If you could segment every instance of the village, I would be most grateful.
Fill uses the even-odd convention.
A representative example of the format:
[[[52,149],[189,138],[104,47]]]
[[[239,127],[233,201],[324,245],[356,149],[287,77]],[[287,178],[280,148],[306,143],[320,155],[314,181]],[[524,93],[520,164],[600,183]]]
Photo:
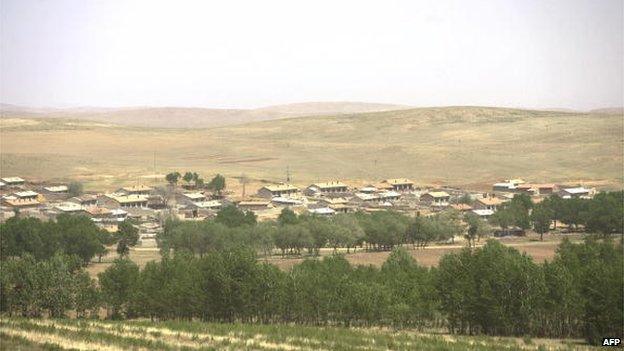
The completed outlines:
[[[517,194],[528,194],[534,203],[538,203],[550,195],[557,194],[563,199],[576,198],[590,199],[596,192],[596,188],[570,187],[554,184],[534,184],[521,179],[507,179],[493,184],[490,192],[477,192],[448,187],[429,188],[416,185],[412,180],[405,178],[386,179],[357,186],[347,181],[335,180],[315,183],[300,187],[289,182],[262,185],[255,194],[246,196],[244,188],[241,196],[227,189],[224,178],[219,175],[222,184],[215,189],[210,190],[196,177],[183,182],[179,173],[165,185],[150,186],[143,184],[121,187],[114,192],[100,193],[71,189],[76,183],[57,183],[35,182],[16,176],[0,178],[0,192],[2,203],[0,210],[0,223],[14,216],[38,218],[42,220],[50,220],[61,214],[76,214],[88,216],[97,226],[110,232],[117,231],[118,224],[127,219],[133,219],[139,226],[141,241],[152,239],[160,232],[165,218],[172,218],[182,221],[198,221],[213,218],[219,210],[227,206],[234,206],[245,212],[252,211],[260,221],[276,219],[284,208],[288,208],[299,214],[307,213],[318,216],[332,216],[339,213],[372,212],[391,210],[411,216],[429,216],[448,209],[455,210],[463,214],[471,213],[487,221],[501,205],[509,201]]]

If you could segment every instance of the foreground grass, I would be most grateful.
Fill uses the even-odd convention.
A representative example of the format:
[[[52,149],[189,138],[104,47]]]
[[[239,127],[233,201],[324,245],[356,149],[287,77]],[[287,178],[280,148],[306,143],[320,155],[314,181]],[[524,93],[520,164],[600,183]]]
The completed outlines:
[[[227,324],[192,322],[153,322],[138,320],[118,322],[93,320],[54,320],[11,318],[1,318],[0,323],[0,350],[130,350],[338,350],[502,350],[572,350],[588,348],[575,341],[533,339],[480,337],[426,334],[409,331],[398,331],[375,328],[316,327],[278,324],[269,325]]]

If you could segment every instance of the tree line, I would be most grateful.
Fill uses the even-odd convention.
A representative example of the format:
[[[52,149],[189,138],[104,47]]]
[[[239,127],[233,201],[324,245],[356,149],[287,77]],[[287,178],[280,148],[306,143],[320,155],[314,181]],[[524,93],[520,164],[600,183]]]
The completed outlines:
[[[86,265],[97,256],[99,259],[108,253],[108,247],[116,244],[116,252],[122,256],[129,254],[129,248],[136,245],[139,239],[139,232],[135,225],[129,220],[119,223],[117,232],[112,233],[100,228],[86,216],[80,215],[60,214],[55,220],[43,221],[32,217],[25,218],[13,217],[0,224],[0,260],[4,261],[13,257],[18,257],[30,254],[34,259],[41,260],[49,259],[59,252],[70,256],[74,255],[79,258],[82,265]]]
[[[529,196],[525,194],[518,194],[510,201],[495,212],[491,219],[491,223],[501,227],[504,231],[513,226],[526,230],[532,228],[542,236],[552,229],[556,229],[559,222],[567,225],[569,229],[577,231],[582,228],[587,232],[600,234],[606,236],[615,233],[622,233],[624,214],[624,191],[617,192],[605,192],[599,193],[591,199],[574,198],[564,199],[555,194],[546,198],[541,202],[534,205]]]
[[[564,240],[552,261],[540,265],[515,249],[490,240],[480,248],[465,248],[459,252],[445,255],[437,268],[420,267],[404,248],[395,248],[380,268],[372,266],[353,266],[341,255],[326,256],[322,259],[308,259],[285,272],[258,259],[254,250],[242,248],[210,252],[200,257],[184,251],[164,256],[160,262],[150,262],[142,269],[125,257],[117,259],[108,269],[98,275],[98,284],[85,273],[79,257],[56,254],[47,259],[37,260],[30,254],[4,261],[0,277],[1,306],[4,313],[33,317],[45,315],[60,317],[72,309],[81,318],[95,317],[100,307],[105,307],[113,318],[194,319],[217,322],[288,323],[317,325],[380,326],[423,329],[446,327],[452,333],[549,337],[584,337],[591,343],[598,343],[602,337],[622,336],[623,315],[624,267],[622,241],[602,240],[591,237],[579,245]]]

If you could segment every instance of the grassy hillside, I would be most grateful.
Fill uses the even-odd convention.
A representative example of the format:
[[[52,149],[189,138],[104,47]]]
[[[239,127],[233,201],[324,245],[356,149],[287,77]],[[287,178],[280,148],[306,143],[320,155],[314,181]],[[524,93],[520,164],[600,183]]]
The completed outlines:
[[[206,176],[219,172],[232,177],[244,173],[253,178],[273,181],[284,180],[287,166],[295,183],[303,184],[320,179],[370,180],[391,177],[409,177],[422,184],[440,183],[468,186],[483,186],[505,177],[521,177],[538,182],[586,182],[614,187],[622,187],[623,119],[617,115],[573,113],[473,107],[447,107],[316,117],[281,119],[208,129],[156,129],[114,126],[89,122],[61,120],[3,120],[0,143],[2,174],[41,178],[76,178],[85,180],[93,186],[109,186],[118,181],[136,182],[155,173],[162,174],[174,170],[194,170]]]
[[[350,350],[358,349],[371,350],[532,350],[540,348],[555,350],[590,349],[575,340],[561,341],[563,340],[477,337],[426,334],[410,331],[398,331],[375,329],[328,327],[313,327],[289,325],[268,325],[222,324],[191,322],[166,322],[156,323],[144,321],[117,322],[90,320],[83,321],[69,320],[55,320],[15,319],[5,318],[0,321],[1,349],[41,350],[64,349],[97,350],[215,350]]]
[[[199,108],[161,107],[105,108],[36,109],[4,104],[0,106],[0,115],[4,118],[38,118],[71,119],[83,121],[92,121],[129,126],[159,128],[201,128],[230,125],[283,118],[292,117],[328,115],[405,109],[407,106],[385,104],[354,102],[310,102],[271,106],[255,109],[221,109]]]

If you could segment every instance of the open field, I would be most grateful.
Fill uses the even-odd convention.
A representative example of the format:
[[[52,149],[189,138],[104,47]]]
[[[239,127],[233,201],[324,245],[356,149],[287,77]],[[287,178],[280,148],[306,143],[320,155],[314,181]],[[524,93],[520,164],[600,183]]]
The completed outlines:
[[[557,248],[564,236],[558,235],[546,234],[543,241],[538,241],[536,233],[525,237],[510,237],[498,239],[503,243],[531,256],[537,262],[553,259]],[[455,244],[441,245],[434,244],[422,249],[414,249],[410,246],[405,246],[419,264],[428,267],[436,266],[443,255],[453,252],[457,252],[465,247],[465,243],[459,241]],[[346,254],[346,249],[339,249],[339,253],[344,253],[347,260],[353,265],[368,265],[381,266],[390,254],[390,251],[374,252],[369,252],[359,249],[354,253]],[[138,247],[130,250],[130,259],[142,267],[149,261],[160,260],[160,251],[156,247],[144,248]],[[283,258],[276,253],[271,258],[260,258],[264,262],[274,264],[280,268],[286,270],[303,261],[306,257],[297,257],[287,256]],[[94,277],[111,265],[116,256],[115,249],[111,246],[109,255],[103,258],[101,263],[96,262],[92,263],[87,267],[87,271]],[[325,248],[320,250],[322,256],[333,254],[333,249]],[[564,235],[575,242],[580,239],[580,235]],[[477,246],[483,245],[486,240],[482,240]]]
[[[91,122],[50,119],[38,120],[26,119],[20,124],[14,119],[0,129],[1,170],[3,176],[14,175],[43,180],[72,178],[84,181],[89,189],[113,189],[121,183],[153,183],[148,177],[154,174],[165,174],[173,170],[194,170],[207,177],[218,172],[235,178],[244,173],[254,180],[284,181],[288,167],[294,183],[304,185],[311,181],[341,178],[356,181],[373,180],[394,177],[409,177],[421,184],[445,184],[478,188],[505,177],[522,177],[534,182],[581,182],[608,187],[622,187],[622,138],[623,119],[618,115],[571,113],[471,107],[448,107],[419,109],[322,117],[291,118],[208,129],[150,129],[104,125]],[[230,177],[229,185],[237,182]]]
[[[373,328],[314,327],[278,324],[273,325],[225,324],[190,322],[161,322],[135,321],[115,322],[91,320],[43,320],[12,318],[2,318],[0,322],[0,338],[14,350],[74,349],[79,350],[208,350],[368,350],[511,350],[573,350],[592,349],[578,340],[536,339],[489,337],[480,336],[476,337],[417,332],[407,330],[401,331]]]

